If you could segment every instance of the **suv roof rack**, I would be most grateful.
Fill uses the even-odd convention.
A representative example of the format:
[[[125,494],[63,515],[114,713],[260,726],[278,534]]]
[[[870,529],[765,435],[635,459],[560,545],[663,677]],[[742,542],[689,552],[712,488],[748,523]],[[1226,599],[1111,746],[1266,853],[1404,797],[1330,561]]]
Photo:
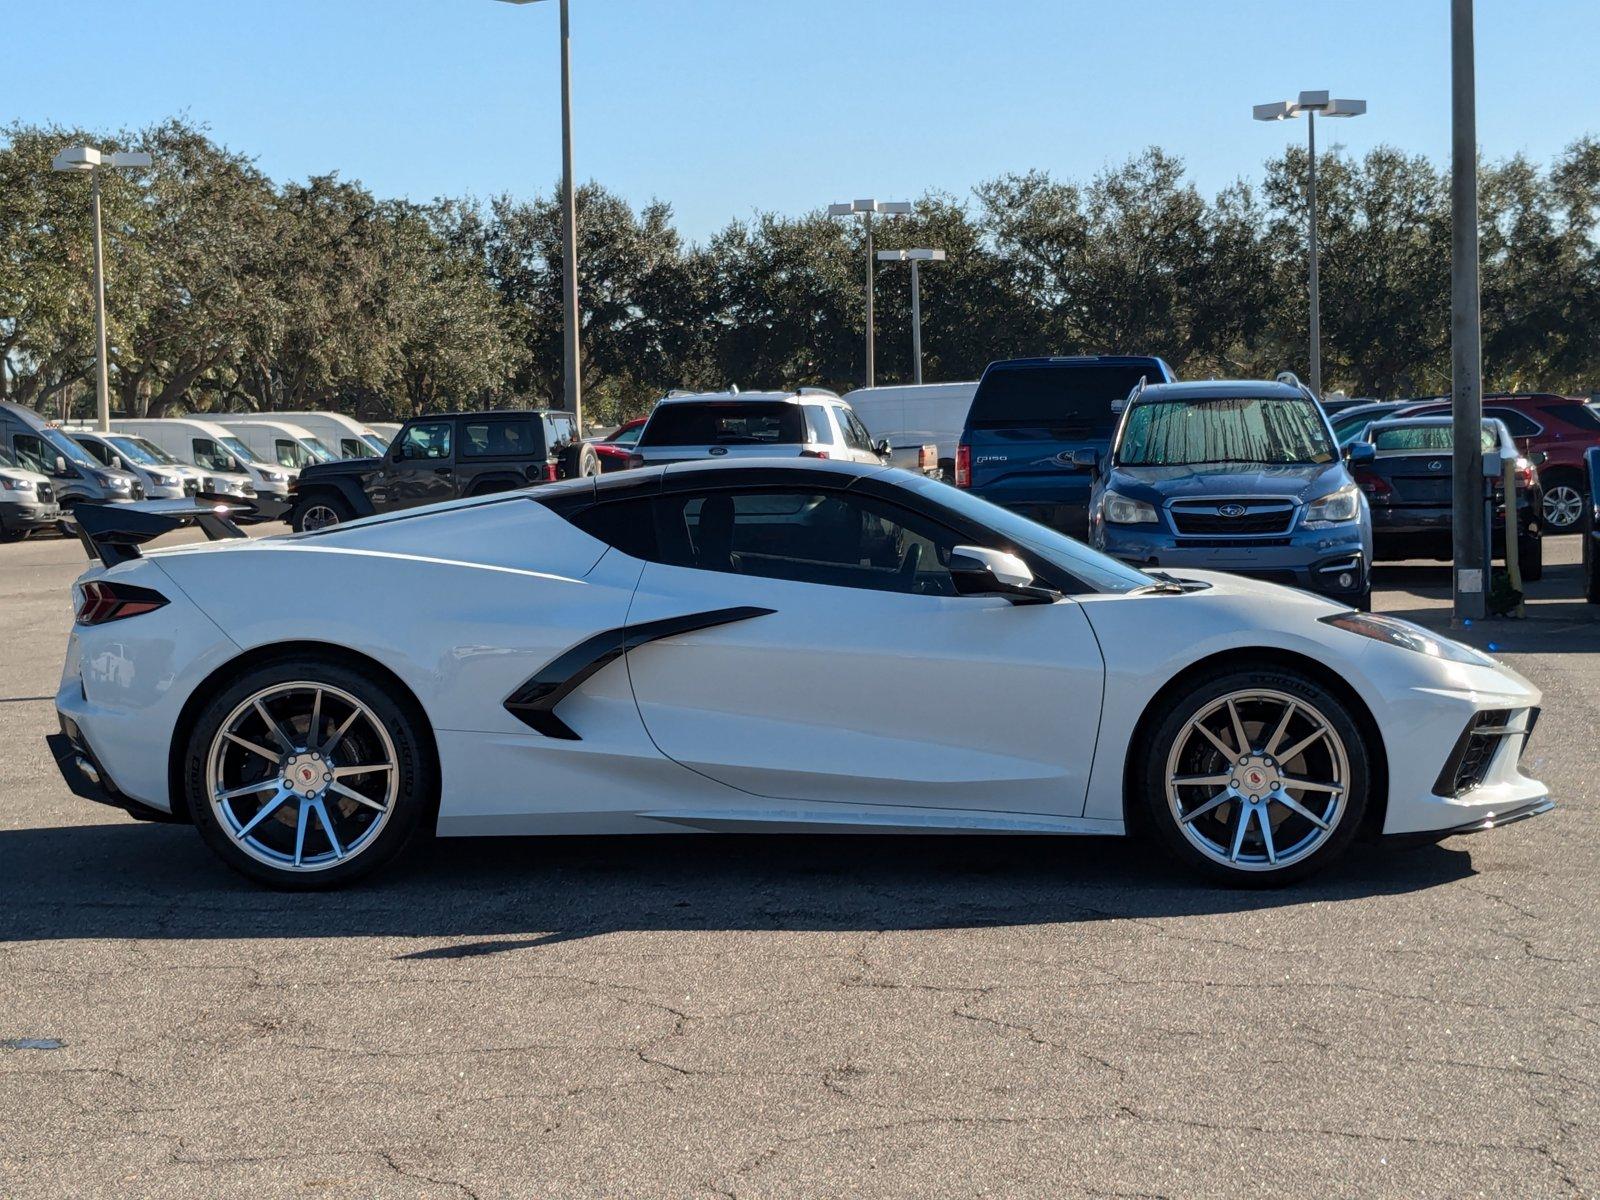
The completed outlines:
[[[832,397],[838,400],[839,396],[838,393],[831,389],[814,386],[801,386],[796,389],[796,395],[820,395]]]

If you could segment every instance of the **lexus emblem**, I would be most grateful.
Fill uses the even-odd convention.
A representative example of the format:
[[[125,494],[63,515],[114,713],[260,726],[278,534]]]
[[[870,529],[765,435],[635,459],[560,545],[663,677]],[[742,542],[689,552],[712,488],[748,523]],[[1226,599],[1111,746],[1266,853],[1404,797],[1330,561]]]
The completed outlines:
[[[1218,515],[1230,518],[1235,518],[1242,517],[1247,511],[1244,505],[1233,503],[1218,506],[1217,511]]]
[[[1437,471],[1442,470],[1444,465],[1442,460],[1433,460],[1428,464],[1430,471]]]

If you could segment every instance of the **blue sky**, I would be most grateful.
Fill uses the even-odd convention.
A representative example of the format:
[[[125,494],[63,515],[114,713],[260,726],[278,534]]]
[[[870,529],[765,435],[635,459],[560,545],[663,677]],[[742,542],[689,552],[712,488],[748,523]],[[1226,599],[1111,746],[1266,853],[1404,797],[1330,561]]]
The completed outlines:
[[[1327,130],[1356,153],[1382,141],[1444,160],[1449,148],[1447,0],[1329,0],[1315,5],[1229,0],[573,0],[577,168],[637,204],[656,197],[672,204],[684,233],[700,239],[730,219],[768,210],[792,213],[850,197],[907,198],[933,187],[958,194],[1001,172],[1034,168],[1082,178],[1154,142],[1182,156],[1207,192],[1259,170],[1304,124],[1262,125],[1250,120],[1250,106],[1317,87],[1369,100],[1370,115]],[[184,112],[280,180],[336,170],[390,196],[429,197],[549,191],[560,170],[555,3],[517,7],[488,0],[56,0],[12,6],[0,90],[0,118],[117,128]],[[1600,123],[1592,85],[1600,6],[1594,0],[1478,0],[1480,143],[1491,158],[1523,151],[1543,161]]]

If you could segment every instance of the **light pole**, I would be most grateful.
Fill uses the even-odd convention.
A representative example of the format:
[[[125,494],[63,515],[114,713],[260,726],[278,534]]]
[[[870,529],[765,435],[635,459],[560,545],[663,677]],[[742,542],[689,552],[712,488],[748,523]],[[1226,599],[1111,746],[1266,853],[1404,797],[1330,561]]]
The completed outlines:
[[[1319,114],[1328,117],[1348,118],[1363,115],[1367,110],[1366,100],[1334,99],[1325,91],[1301,91],[1297,101],[1282,101],[1253,107],[1254,118],[1259,121],[1278,121],[1292,118],[1304,113],[1308,119],[1309,174],[1307,191],[1309,244],[1309,295],[1310,301],[1309,346],[1311,389],[1319,399],[1323,396],[1320,347],[1319,257],[1317,227],[1315,117]]]
[[[877,253],[877,260],[886,262],[905,261],[910,263],[911,271],[912,334],[913,346],[914,382],[919,385],[923,382],[922,363],[919,269],[921,262],[945,261],[946,256],[944,250],[923,248],[883,251]]]
[[[1472,0],[1451,0],[1452,102],[1452,281],[1451,294],[1453,466],[1452,486],[1453,618],[1456,623],[1484,617],[1487,611],[1486,546],[1483,494],[1480,297],[1476,158],[1474,33]],[[1515,516],[1508,513],[1508,529],[1514,528]]]
[[[93,282],[97,351],[97,420],[100,433],[110,432],[109,400],[100,173],[104,169],[145,169],[152,165],[152,156],[144,152],[121,151],[106,153],[85,144],[64,148],[53,158],[51,170],[61,172],[88,172],[91,178],[93,245]]]
[[[874,387],[875,375],[874,308],[873,274],[874,258],[872,218],[875,213],[890,215],[910,214],[913,208],[909,202],[880,202],[871,198],[843,203],[830,204],[827,211],[830,217],[862,215],[864,219],[867,264],[866,287],[866,387]]]
[[[562,144],[562,192],[563,288],[564,407],[571,412],[578,435],[582,437],[580,322],[578,292],[576,210],[573,174],[569,0],[560,0],[560,65]],[[503,0],[518,5],[540,2],[538,0]]]

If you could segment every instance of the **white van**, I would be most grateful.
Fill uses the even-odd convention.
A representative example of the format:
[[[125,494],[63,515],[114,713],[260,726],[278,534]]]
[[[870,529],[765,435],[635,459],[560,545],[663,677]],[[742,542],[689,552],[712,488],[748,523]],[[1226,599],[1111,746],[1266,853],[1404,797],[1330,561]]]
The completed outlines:
[[[382,437],[371,427],[344,414],[319,410],[315,412],[271,412],[230,414],[220,419],[231,426],[236,422],[278,423],[287,422],[304,429],[339,459],[381,458],[386,452],[390,437]]]
[[[209,472],[239,472],[248,475],[256,491],[255,505],[263,520],[281,519],[289,511],[289,487],[299,473],[295,470],[280,468],[260,457],[228,429],[212,421],[193,418],[146,418],[142,419],[112,419],[113,432],[132,434],[145,439],[182,462],[189,462]]]
[[[223,415],[215,418],[216,423],[227,429],[264,462],[297,471],[313,463],[338,461],[338,457],[307,429],[286,420]]]
[[[134,472],[145,480],[147,498],[164,498],[207,493],[254,501],[256,491],[249,475],[235,472],[208,471],[183,461],[146,439],[130,433],[113,431],[102,435],[90,422],[74,422],[62,428],[99,461],[109,465],[114,457],[127,470]],[[176,476],[181,490],[173,491],[168,483],[160,481],[162,476]]]
[[[402,427],[401,423],[389,422],[369,422],[368,427],[382,440],[386,443],[391,443]]]
[[[977,386],[977,381],[864,388],[850,392],[842,398],[853,407],[875,439],[884,438],[890,442],[892,463],[916,470],[919,448],[928,443],[936,444],[939,467],[944,478],[953,478],[955,453]]]

